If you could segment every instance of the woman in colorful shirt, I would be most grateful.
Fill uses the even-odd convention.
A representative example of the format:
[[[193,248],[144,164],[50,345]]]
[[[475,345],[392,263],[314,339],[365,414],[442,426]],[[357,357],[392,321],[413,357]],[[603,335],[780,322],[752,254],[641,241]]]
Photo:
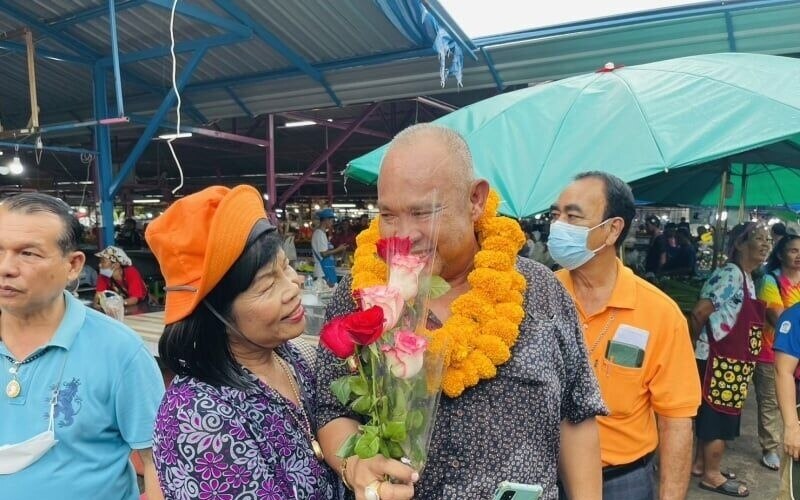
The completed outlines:
[[[148,227],[146,238],[159,263],[166,281],[165,329],[159,344],[159,356],[176,375],[162,402],[157,415],[154,439],[154,458],[162,490],[167,499],[214,499],[327,500],[339,497],[339,480],[324,461],[316,436],[315,374],[298,349],[287,342],[303,333],[305,322],[298,277],[288,263],[280,240],[267,220],[260,194],[250,186],[239,186],[233,189],[215,186],[178,200]]]
[[[758,296],[767,305],[766,320],[762,349],[755,375],[755,384],[758,406],[758,430],[759,440],[762,450],[762,465],[777,471],[780,464],[779,447],[781,443],[781,419],[776,394],[774,365],[775,355],[773,348],[776,321],[783,311],[800,301],[800,236],[787,234],[776,244],[768,260]]]
[[[691,313],[691,331],[699,335],[695,351],[703,387],[703,398],[697,415],[695,428],[698,444],[692,474],[702,477],[699,487],[728,495],[743,497],[749,495],[747,487],[727,473],[722,472],[720,465],[726,441],[739,436],[741,408],[746,398],[748,384],[754,368],[756,358],[760,351],[761,331],[764,321],[764,305],[756,299],[756,290],[751,273],[761,266],[770,251],[770,239],[766,228],[753,222],[736,225],[730,232],[727,247],[728,263],[714,271],[701,290],[700,299]]]

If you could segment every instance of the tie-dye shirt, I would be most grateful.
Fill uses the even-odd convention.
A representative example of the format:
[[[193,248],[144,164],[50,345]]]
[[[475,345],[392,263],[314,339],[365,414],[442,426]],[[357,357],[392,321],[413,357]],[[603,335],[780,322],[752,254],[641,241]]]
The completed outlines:
[[[782,310],[800,302],[800,283],[793,284],[788,278],[782,275],[779,269],[765,274],[758,292],[758,298],[764,301],[768,308]],[[764,333],[761,353],[758,361],[770,363],[774,362],[774,353],[773,349],[774,337],[774,330],[769,324],[765,324]]]

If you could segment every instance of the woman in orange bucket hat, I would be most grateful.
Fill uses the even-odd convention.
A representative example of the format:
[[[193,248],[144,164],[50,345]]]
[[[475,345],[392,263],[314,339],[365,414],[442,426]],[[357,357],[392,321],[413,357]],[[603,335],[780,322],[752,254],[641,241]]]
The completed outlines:
[[[338,498],[338,479],[324,461],[316,436],[314,375],[310,365],[289,341],[304,331],[305,321],[298,276],[288,264],[280,239],[267,219],[260,193],[250,186],[225,187],[215,186],[180,199],[149,225],[145,238],[160,264],[166,283],[165,329],[159,344],[159,357],[176,375],[159,408],[154,439],[154,459],[165,498]]]

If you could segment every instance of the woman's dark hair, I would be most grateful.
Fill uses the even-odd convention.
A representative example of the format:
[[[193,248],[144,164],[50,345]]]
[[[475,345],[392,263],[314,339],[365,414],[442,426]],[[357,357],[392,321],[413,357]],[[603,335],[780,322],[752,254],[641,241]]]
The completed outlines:
[[[159,342],[159,357],[175,374],[194,377],[213,386],[229,386],[244,390],[249,388],[240,366],[230,350],[227,328],[209,309],[205,304],[201,303],[191,314],[184,319],[166,326]],[[245,250],[210,293],[203,300],[208,303],[226,319],[232,323],[231,310],[235,298],[248,288],[259,270],[270,263],[274,263],[282,246],[281,238],[273,231],[265,232],[263,225],[257,225],[250,234]]]
[[[790,234],[785,234],[773,248],[769,256],[765,267],[767,272],[772,272],[781,268],[781,262],[780,258],[784,253],[788,244],[792,241],[800,239],[800,235]]]
[[[765,227],[755,222],[748,222],[740,223],[733,227],[729,233],[726,248],[726,254],[729,261],[738,261],[740,256],[736,246],[747,241],[752,233],[758,228],[763,228]]]

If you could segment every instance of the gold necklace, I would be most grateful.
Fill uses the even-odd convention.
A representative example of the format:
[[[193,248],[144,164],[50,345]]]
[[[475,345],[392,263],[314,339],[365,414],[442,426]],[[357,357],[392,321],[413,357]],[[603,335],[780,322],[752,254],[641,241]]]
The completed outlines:
[[[18,377],[18,372],[20,367],[40,357],[45,351],[43,348],[40,352],[22,361],[17,361],[5,355],[6,359],[12,361],[8,371],[11,374],[12,378],[6,385],[5,392],[7,397],[13,399],[19,396],[22,391],[22,387]]]
[[[302,398],[300,396],[300,391],[291,372],[286,363],[280,356],[276,355],[277,362],[288,378],[291,389],[298,402],[298,409],[302,417],[302,421],[299,421],[290,411],[289,413],[298,425],[306,434],[311,443],[312,450],[318,460],[324,461],[324,453],[319,443],[315,438],[313,434],[309,419],[305,411]]]

